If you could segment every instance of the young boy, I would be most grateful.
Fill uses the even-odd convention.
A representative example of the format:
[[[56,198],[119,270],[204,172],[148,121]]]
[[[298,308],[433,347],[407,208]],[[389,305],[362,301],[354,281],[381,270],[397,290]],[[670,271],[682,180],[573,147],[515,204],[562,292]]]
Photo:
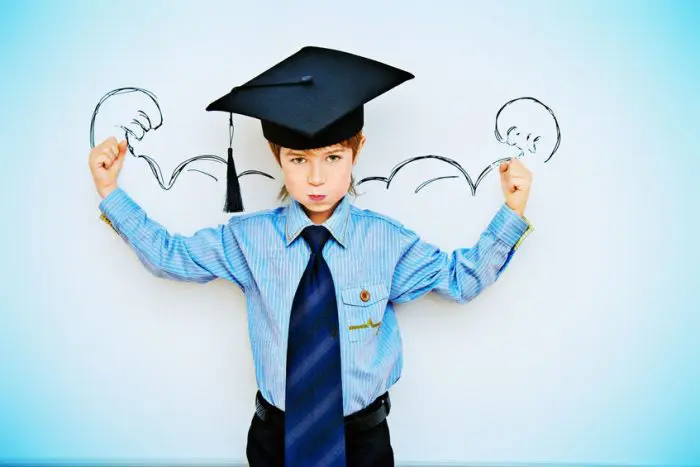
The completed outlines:
[[[213,103],[207,108],[257,117],[284,176],[284,195],[292,197],[288,204],[274,209],[231,217],[227,224],[199,230],[191,236],[168,233],[116,184],[125,158],[127,144],[110,137],[91,151],[89,161],[104,217],[156,276],[204,283],[221,277],[238,285],[246,295],[250,338],[259,392],[247,442],[247,456],[251,466],[390,466],[395,464],[386,418],[390,409],[388,391],[399,378],[402,367],[401,340],[393,304],[411,301],[431,292],[463,304],[497,280],[530,227],[524,215],[533,176],[516,158],[499,166],[505,201],[473,248],[457,249],[450,255],[423,241],[404,225],[383,215],[353,206],[347,193],[353,191],[352,170],[363,147],[363,104],[413,76],[408,73],[372,60],[329,49],[307,47]]]

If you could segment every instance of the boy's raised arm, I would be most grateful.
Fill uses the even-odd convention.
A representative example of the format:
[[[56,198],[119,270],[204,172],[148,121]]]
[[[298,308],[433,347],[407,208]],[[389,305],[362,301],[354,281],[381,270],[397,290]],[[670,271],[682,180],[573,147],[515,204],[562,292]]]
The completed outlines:
[[[121,189],[117,185],[117,179],[126,158],[127,148],[127,141],[117,142],[116,138],[109,137],[91,150],[88,161],[97,191],[103,199],[99,206],[104,220],[130,245],[144,265],[156,276],[184,281],[204,283],[219,278],[225,278],[235,283],[244,290],[248,281],[249,271],[248,266],[236,240],[234,232],[237,226],[238,218],[232,218],[227,225],[202,229],[189,236],[169,233],[163,226],[148,217],[142,208]]]
[[[492,219],[474,247],[457,249],[449,255],[436,247],[423,241],[412,231],[402,228],[401,233],[401,258],[396,266],[392,282],[390,300],[398,303],[412,300],[432,291],[446,298],[462,303],[470,301],[498,279],[522,241],[533,229],[524,214],[531,188],[532,174],[518,159],[514,158],[500,164],[499,170],[501,186],[505,197],[505,202]]]
[[[191,236],[169,233],[161,224],[149,218],[142,208],[120,188],[116,188],[99,204],[103,219],[130,245],[144,265],[156,276],[182,281],[204,283],[219,278],[227,279],[235,283],[244,290],[249,272],[245,258],[238,246],[234,233],[237,218],[233,217],[228,224],[198,230]]]
[[[433,291],[445,298],[461,303],[467,303],[496,281],[509,263],[513,254],[527,234],[533,230],[529,222],[504,203],[473,247],[456,249],[450,255],[435,246],[420,239],[416,233],[406,228],[401,228],[402,255],[396,267],[392,281],[390,300],[396,303],[408,302]]]

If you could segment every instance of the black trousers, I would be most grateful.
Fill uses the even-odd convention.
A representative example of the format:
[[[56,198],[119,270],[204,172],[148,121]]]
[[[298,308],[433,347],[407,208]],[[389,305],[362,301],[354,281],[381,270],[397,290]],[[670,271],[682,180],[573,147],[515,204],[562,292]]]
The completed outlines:
[[[346,447],[346,459],[347,467],[394,467],[394,456],[390,441],[390,437],[387,419],[372,428],[362,429],[347,427],[345,431]],[[284,467],[284,442],[285,438],[284,415],[269,417],[265,422],[254,414],[248,434],[246,453],[250,467]]]

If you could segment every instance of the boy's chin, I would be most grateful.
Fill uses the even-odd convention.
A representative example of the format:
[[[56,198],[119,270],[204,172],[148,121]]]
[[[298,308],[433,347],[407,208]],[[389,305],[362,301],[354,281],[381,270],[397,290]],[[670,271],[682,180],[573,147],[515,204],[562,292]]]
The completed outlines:
[[[306,200],[299,202],[309,211],[318,213],[327,211],[332,208],[335,203],[331,203],[324,200],[323,202],[310,202]]]
[[[317,212],[322,212],[327,210],[331,208],[337,204],[342,198],[338,198],[334,197],[332,198],[328,197],[321,201],[313,201],[306,195],[297,197],[293,195],[291,196],[300,204],[310,211]]]
[[[304,208],[307,212],[318,213],[325,213],[331,210],[336,206],[340,199],[325,199],[320,202],[313,202],[307,198],[305,199],[296,199]]]

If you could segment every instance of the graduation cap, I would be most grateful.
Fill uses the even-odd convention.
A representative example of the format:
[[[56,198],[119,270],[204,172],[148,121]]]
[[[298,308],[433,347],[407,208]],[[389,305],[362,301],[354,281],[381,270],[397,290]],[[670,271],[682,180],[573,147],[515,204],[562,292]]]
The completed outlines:
[[[265,138],[283,147],[294,149],[314,149],[339,143],[358,133],[364,125],[364,104],[415,76],[410,73],[374,60],[345,52],[326,48],[307,46],[242,85],[234,87],[230,92],[208,105],[206,111],[223,111],[229,113],[230,142],[228,156],[226,212],[237,212],[243,210],[239,184],[232,155],[233,113],[249,116],[260,120]]]

